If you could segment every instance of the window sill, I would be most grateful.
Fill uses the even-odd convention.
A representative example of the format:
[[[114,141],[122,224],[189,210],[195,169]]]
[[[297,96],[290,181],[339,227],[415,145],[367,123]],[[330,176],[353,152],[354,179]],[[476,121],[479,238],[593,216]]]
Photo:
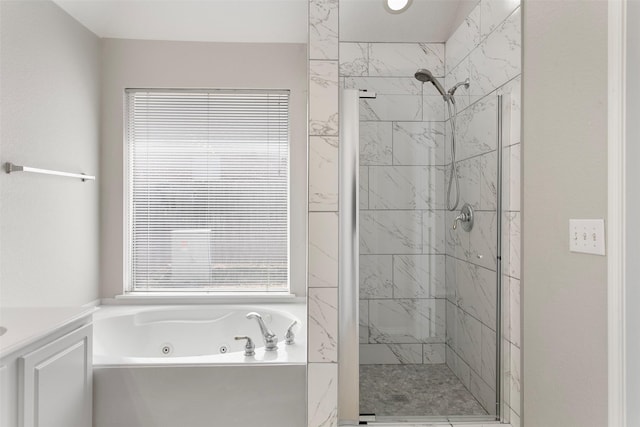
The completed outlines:
[[[249,292],[240,294],[236,293],[190,293],[168,292],[156,293],[151,292],[147,293],[129,293],[118,295],[113,298],[104,299],[100,302],[105,305],[128,304],[238,304],[267,303],[303,303],[307,299],[288,293],[264,293],[260,292],[250,293]]]

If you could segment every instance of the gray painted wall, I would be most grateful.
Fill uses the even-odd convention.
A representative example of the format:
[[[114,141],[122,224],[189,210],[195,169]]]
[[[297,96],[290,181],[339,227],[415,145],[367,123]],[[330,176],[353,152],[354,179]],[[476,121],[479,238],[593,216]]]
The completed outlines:
[[[98,298],[98,186],[101,179],[98,168],[100,74],[99,39],[50,1],[1,1],[0,6],[0,37],[1,41],[0,92],[2,97],[1,138],[1,161],[42,168],[98,175],[98,182],[84,182],[73,179],[24,173],[10,174],[0,173],[0,305],[5,306],[29,306],[82,305]]]
[[[306,186],[306,99],[307,85],[306,44],[258,44],[181,42],[102,39],[102,137],[100,160],[104,179],[100,181],[101,232],[101,298],[111,298],[123,292],[123,173],[124,157],[123,124],[124,88],[259,88],[290,89],[291,133],[291,204],[292,208],[291,225],[294,236],[291,248],[291,288],[299,297],[306,294]]]
[[[524,5],[523,131],[523,213],[523,327],[524,427],[601,427],[607,424],[607,257],[570,253],[568,249],[568,222],[570,218],[607,218],[607,1],[553,1],[529,0]]]
[[[640,407],[635,403],[640,401],[640,336],[637,329],[640,321],[640,266],[637,262],[637,257],[640,252],[640,224],[632,219],[640,209],[640,194],[636,185],[640,182],[640,125],[638,118],[640,114],[640,82],[637,77],[640,73],[640,15],[640,1],[632,0],[627,3],[628,32],[627,37],[628,48],[627,53],[627,149],[627,227],[627,279],[626,295],[627,335],[626,339],[627,351],[627,426],[640,426]]]

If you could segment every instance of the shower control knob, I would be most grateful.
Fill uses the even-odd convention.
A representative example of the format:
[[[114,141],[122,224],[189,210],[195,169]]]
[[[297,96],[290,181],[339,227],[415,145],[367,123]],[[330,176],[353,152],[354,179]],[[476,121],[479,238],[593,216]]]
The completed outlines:
[[[452,228],[456,231],[459,221],[463,229],[463,230],[469,232],[473,227],[474,219],[474,215],[473,208],[466,202],[461,209],[460,213],[455,219]]]

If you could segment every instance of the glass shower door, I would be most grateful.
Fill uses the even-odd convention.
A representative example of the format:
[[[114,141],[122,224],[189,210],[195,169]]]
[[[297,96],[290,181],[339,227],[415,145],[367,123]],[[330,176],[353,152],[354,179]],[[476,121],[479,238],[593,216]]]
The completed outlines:
[[[341,226],[348,229],[342,218],[359,220],[357,253],[341,244],[341,250],[348,250],[358,262],[358,295],[351,295],[351,304],[356,305],[359,319],[357,351],[350,351],[341,342],[341,354],[358,360],[358,372],[351,371],[351,379],[359,376],[359,388],[343,395],[351,398],[351,408],[357,407],[364,420],[390,421],[405,420],[412,421],[442,419],[483,420],[496,419],[499,392],[498,369],[499,303],[499,222],[501,182],[499,178],[501,151],[498,128],[499,97],[495,95],[459,113],[457,172],[460,178],[461,206],[467,202],[473,207],[474,223],[470,231],[453,227],[454,220],[460,211],[446,211],[445,196],[452,159],[444,145],[450,122],[391,122],[391,159],[398,159],[395,148],[402,150],[402,133],[412,128],[411,138],[435,151],[442,150],[442,154],[432,153],[423,159],[444,159],[444,165],[375,165],[367,162],[367,144],[372,144],[369,126],[380,127],[379,122],[363,120],[363,110],[378,108],[375,103],[386,99],[379,91],[378,97],[359,100],[358,164],[354,165],[355,149],[351,155],[352,171],[342,175],[358,181],[358,216],[341,211]],[[341,317],[341,338],[346,324]],[[356,235],[346,234],[353,243]],[[350,333],[355,332],[355,325],[350,324]],[[341,151],[347,147],[341,138]],[[353,275],[343,281],[355,280]],[[341,372],[345,365],[341,357]],[[342,186],[341,194],[348,194]],[[341,286],[341,293],[349,287]]]

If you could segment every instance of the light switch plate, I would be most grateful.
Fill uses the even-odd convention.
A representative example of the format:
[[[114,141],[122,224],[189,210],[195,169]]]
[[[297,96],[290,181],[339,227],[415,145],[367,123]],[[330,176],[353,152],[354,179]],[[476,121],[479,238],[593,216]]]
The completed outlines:
[[[569,224],[570,231],[569,242],[569,247],[571,252],[585,253],[599,255],[605,255],[605,232],[603,219],[570,219]]]

